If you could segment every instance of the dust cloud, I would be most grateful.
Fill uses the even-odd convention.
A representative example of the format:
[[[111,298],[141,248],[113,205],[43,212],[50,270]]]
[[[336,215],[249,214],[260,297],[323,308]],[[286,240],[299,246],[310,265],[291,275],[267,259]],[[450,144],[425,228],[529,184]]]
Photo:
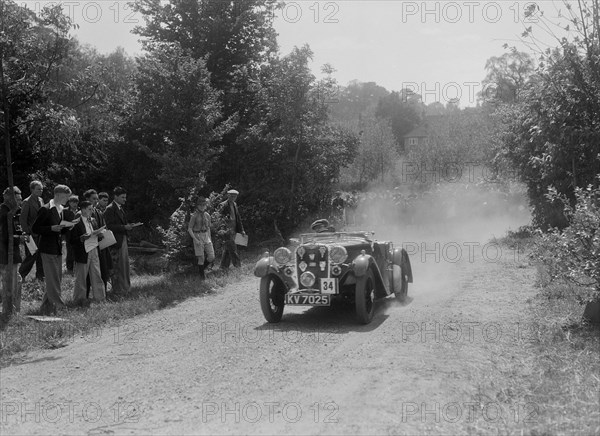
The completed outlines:
[[[345,230],[371,230],[375,232],[375,240],[393,241],[395,247],[404,247],[409,253],[415,282],[409,286],[409,297],[436,299],[448,293],[450,286],[460,287],[461,275],[468,274],[469,264],[478,261],[498,262],[503,256],[515,256],[515,252],[510,252],[493,240],[505,236],[508,230],[515,230],[532,222],[524,187],[512,183],[509,189],[502,189],[498,186],[482,186],[462,184],[445,184],[420,194],[405,193],[398,189],[377,191],[360,194],[352,209],[347,209]],[[389,310],[395,310],[393,305]]]

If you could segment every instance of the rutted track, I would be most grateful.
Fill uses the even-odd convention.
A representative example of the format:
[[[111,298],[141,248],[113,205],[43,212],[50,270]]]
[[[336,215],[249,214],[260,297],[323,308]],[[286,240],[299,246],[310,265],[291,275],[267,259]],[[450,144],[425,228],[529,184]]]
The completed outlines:
[[[478,387],[483,367],[493,371],[496,352],[489,349],[493,325],[505,331],[506,353],[513,352],[508,334],[517,321],[524,321],[524,301],[534,293],[532,270],[515,267],[515,259],[507,254],[496,262],[486,262],[479,255],[472,261],[466,257],[457,262],[421,263],[418,255],[413,260],[415,279],[409,290],[409,303],[401,305],[391,298],[378,302],[374,321],[366,327],[356,324],[352,307],[312,308],[286,307],[282,324],[266,325],[259,309],[256,278],[219,290],[216,294],[191,299],[175,307],[136,318],[118,328],[105,329],[93,337],[77,338],[67,348],[31,353],[25,363],[2,369],[1,379],[2,411],[2,434],[185,434],[367,434],[464,433],[473,427],[492,426],[482,415],[470,421],[461,410],[461,418],[451,423],[444,405],[470,403]],[[430,408],[423,416],[421,407]]]

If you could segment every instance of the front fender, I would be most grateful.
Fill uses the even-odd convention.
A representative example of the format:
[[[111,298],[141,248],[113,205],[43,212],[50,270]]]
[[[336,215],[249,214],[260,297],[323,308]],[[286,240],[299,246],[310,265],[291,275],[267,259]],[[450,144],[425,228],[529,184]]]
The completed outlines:
[[[259,260],[256,264],[254,268],[254,275],[260,278],[264,277],[271,273],[277,274],[277,270],[275,266],[275,262],[273,256],[264,257]]]
[[[356,277],[361,277],[365,275],[370,265],[373,261],[372,256],[367,254],[361,254],[355,258],[352,264],[353,268],[352,269]]]
[[[413,277],[412,270],[409,257],[407,251],[403,248],[399,249],[395,249],[393,253],[393,264],[398,265],[402,268],[402,270],[407,277],[409,283],[413,283]]]

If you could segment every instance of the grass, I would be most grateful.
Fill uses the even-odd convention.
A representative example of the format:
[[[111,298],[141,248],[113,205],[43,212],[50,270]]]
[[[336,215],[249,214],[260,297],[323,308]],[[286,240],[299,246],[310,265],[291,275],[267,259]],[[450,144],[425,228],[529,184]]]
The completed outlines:
[[[242,267],[238,269],[231,267],[227,273],[217,271],[208,274],[207,279],[202,281],[193,265],[182,271],[158,275],[146,274],[133,275],[130,293],[125,297],[112,302],[109,296],[106,302],[95,303],[87,307],[78,307],[73,305],[71,300],[74,280],[70,275],[63,276],[62,285],[62,296],[69,308],[57,314],[65,321],[49,322],[41,322],[28,318],[27,315],[39,315],[39,308],[43,294],[43,284],[36,281],[27,281],[23,284],[21,313],[13,315],[8,322],[0,319],[0,368],[17,361],[16,354],[40,349],[52,349],[66,346],[79,336],[92,335],[97,328],[115,326],[132,317],[175,305],[187,299],[214,292],[251,275],[256,260],[260,257],[258,251],[240,252],[242,259]]]
[[[600,326],[586,324],[582,318],[584,307],[576,301],[577,290],[572,284],[550,282],[543,266],[537,264],[537,287],[539,291],[535,297],[527,301],[529,314],[526,334],[518,341],[513,341],[509,344],[489,344],[491,353],[495,356],[495,366],[499,371],[482,372],[482,381],[477,388],[479,401],[483,404],[493,401],[512,405],[511,412],[501,424],[493,429],[501,434],[526,434],[534,436],[551,435],[600,435]],[[530,248],[535,241],[535,236],[528,234],[518,235],[512,234],[502,239],[502,243],[511,244]],[[492,428],[474,427],[470,429],[473,433],[488,433]]]

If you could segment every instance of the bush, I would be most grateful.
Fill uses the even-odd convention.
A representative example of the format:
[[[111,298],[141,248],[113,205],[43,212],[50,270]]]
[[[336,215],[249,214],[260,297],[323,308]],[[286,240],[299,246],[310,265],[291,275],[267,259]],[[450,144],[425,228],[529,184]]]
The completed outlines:
[[[550,188],[547,197],[549,201],[554,202],[561,201],[564,205],[564,212],[569,221],[569,225],[561,231],[555,228],[550,232],[542,235],[534,250],[534,256],[546,266],[550,281],[561,279],[577,285],[578,292],[577,297],[581,304],[600,300],[600,188],[589,185],[586,189],[575,188],[576,204],[572,207],[566,197],[559,195],[555,188]]]
[[[180,198],[181,204],[173,213],[169,219],[169,226],[165,229],[160,226],[157,229],[161,236],[166,249],[165,256],[169,270],[181,264],[193,264],[195,258],[192,240],[188,232],[188,223],[195,207],[196,201],[199,196],[199,188],[191,188],[186,198]],[[208,198],[207,211],[211,216],[211,235],[217,258],[221,245],[220,241],[226,231],[226,223],[221,215],[218,207],[220,203],[226,200],[226,193],[229,188],[228,184],[220,193],[212,192]]]

